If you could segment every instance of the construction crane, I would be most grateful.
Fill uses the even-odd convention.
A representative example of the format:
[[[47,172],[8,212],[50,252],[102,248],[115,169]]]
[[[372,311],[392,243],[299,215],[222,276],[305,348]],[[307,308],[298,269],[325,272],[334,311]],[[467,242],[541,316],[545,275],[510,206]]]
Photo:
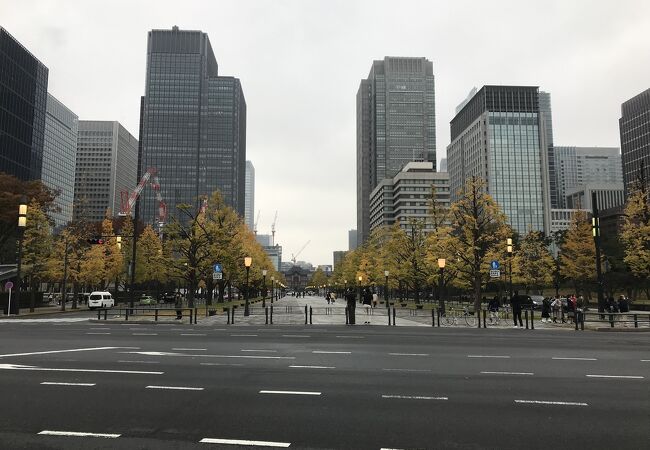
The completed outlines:
[[[166,204],[163,200],[160,191],[160,185],[156,168],[148,168],[138,184],[133,191],[123,190],[120,192],[121,200],[121,208],[118,215],[123,216],[130,215],[132,209],[145,186],[147,182],[155,193],[158,204],[158,226],[162,229],[167,217],[167,208]]]
[[[300,254],[306,247],[310,242],[310,240],[308,240],[298,251],[295,255],[293,253],[292,255],[291,260],[295,266],[296,263],[296,259]]]
[[[261,210],[258,210],[257,216],[254,223],[253,230],[255,235],[257,235],[258,228],[258,224],[260,217]]]
[[[273,222],[271,226],[272,239],[271,244],[273,246],[275,246],[275,237],[276,225],[278,213],[278,211],[276,210]]]

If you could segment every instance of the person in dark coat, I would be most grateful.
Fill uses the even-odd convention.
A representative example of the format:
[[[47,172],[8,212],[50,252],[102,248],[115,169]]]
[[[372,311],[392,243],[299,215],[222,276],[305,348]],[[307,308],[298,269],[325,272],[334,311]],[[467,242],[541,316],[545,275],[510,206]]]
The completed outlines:
[[[542,305],[542,322],[551,322],[550,316],[551,310],[551,299],[547,297],[546,296],[543,300]]]
[[[176,318],[176,320],[181,320],[183,311],[182,312],[183,304],[183,300],[181,294],[177,292],[175,298]]]
[[[518,291],[514,291],[514,295],[511,299],[511,305],[513,313],[514,328],[523,328],[523,323],[521,314],[522,312],[522,303],[525,299],[525,297],[518,294]]]
[[[629,302],[625,296],[624,295],[620,295],[618,302],[618,307],[620,312],[623,313],[628,313],[630,309],[629,306]]]
[[[352,288],[348,288],[345,294],[346,304],[347,302],[348,318],[348,324],[353,325],[355,324],[355,319],[356,297],[355,293]]]

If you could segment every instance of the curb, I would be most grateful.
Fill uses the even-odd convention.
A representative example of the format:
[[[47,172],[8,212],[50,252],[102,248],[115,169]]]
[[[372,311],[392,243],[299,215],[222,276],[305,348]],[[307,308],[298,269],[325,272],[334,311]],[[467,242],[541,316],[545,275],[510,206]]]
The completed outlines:
[[[602,332],[650,332],[650,328],[619,328],[603,327],[599,327],[601,328],[596,328],[595,331]]]

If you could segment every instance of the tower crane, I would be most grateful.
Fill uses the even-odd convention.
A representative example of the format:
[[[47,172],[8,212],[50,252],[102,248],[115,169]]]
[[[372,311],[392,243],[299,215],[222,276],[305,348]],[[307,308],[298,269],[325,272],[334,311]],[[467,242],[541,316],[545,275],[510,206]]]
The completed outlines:
[[[159,205],[158,208],[158,224],[161,229],[164,224],[167,216],[167,208],[166,204],[163,200],[160,191],[160,185],[156,168],[148,168],[146,172],[143,175],[140,181],[133,191],[123,190],[120,192],[121,202],[121,207],[118,215],[123,216],[130,215],[132,209],[145,186],[148,182],[154,192]]]
[[[274,219],[271,226],[272,239],[271,244],[273,247],[275,244],[275,237],[276,225],[278,213],[277,209],[275,213]]]
[[[254,234],[257,235],[258,228],[258,224],[260,217],[261,210],[258,210],[257,216],[254,223],[253,230]]]
[[[298,251],[295,255],[293,253],[292,255],[291,260],[295,266],[296,263],[296,260],[297,258],[300,254],[306,247],[311,241],[309,239]]]

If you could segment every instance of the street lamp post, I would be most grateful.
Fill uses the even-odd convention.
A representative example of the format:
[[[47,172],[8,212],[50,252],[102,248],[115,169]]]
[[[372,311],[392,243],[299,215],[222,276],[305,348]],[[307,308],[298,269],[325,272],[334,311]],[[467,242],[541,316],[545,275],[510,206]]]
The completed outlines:
[[[388,285],[389,271],[387,270],[384,271],[385,279],[384,294],[386,306],[388,308],[390,307],[388,289]]]
[[[362,275],[358,276],[358,289],[359,301],[363,300],[362,299],[362,293],[361,289]]]
[[[19,244],[17,261],[16,290],[16,306],[15,310],[17,315],[19,315],[21,291],[21,268],[22,254],[24,231],[27,220],[26,216],[27,214],[27,208],[26,199],[23,197],[19,206],[18,226],[19,236]],[[34,306],[30,301],[30,312],[34,312]],[[8,312],[10,314],[9,309]]]
[[[441,311],[441,314],[444,314],[445,308],[445,304],[443,295],[444,279],[444,270],[446,263],[446,258],[440,258],[437,260],[439,269],[439,307]]]
[[[273,276],[271,276],[272,287],[271,288],[271,303],[272,305],[274,301],[275,291],[275,277]]]
[[[252,258],[250,257],[245,257],[244,262],[246,270],[246,282],[244,296],[245,294],[245,305],[244,316],[248,316],[250,315],[249,304],[249,275],[250,267],[252,264]]]
[[[511,299],[513,294],[512,289],[512,257],[513,249],[512,240],[511,238],[507,238],[507,252],[508,256],[509,274],[509,296]]]
[[[266,288],[266,279],[267,271],[265,268],[263,271],[262,269],[263,281],[263,308],[265,308],[266,304],[266,297],[267,293]]]

